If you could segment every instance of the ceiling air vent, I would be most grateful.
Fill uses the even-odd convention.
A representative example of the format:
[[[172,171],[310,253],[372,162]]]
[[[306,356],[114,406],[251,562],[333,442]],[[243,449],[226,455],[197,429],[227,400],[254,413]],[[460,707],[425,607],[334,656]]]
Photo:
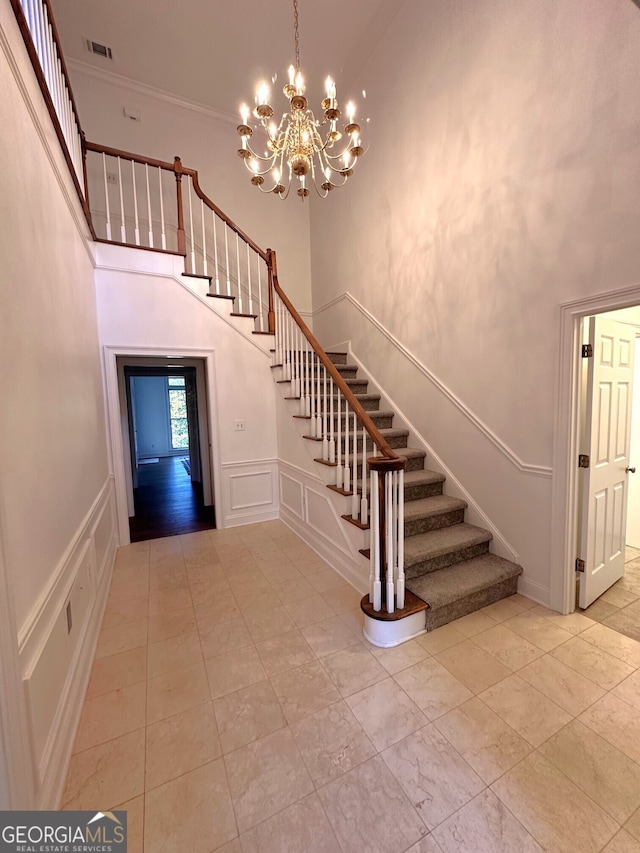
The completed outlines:
[[[107,59],[113,59],[112,51],[110,47],[94,41],[85,37],[86,46],[89,52]]]

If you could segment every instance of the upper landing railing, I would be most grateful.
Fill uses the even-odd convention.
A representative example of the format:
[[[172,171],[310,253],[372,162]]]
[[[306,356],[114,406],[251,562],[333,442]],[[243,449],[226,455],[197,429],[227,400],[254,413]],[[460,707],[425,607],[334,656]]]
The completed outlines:
[[[308,438],[318,441],[321,448],[318,461],[335,470],[332,487],[351,498],[351,520],[370,532],[370,604],[373,611],[403,609],[405,603],[404,580],[404,459],[393,451],[278,284],[275,251],[263,250],[201,191],[196,170],[184,168],[178,156],[170,163],[87,142],[81,127],[49,0],[10,0],[93,238],[102,242],[177,254],[185,258],[185,274],[209,280],[209,295],[233,300],[233,314],[255,318],[255,333],[275,334],[274,362],[282,368],[284,381],[290,383],[291,398],[299,400],[299,416],[310,423]]]

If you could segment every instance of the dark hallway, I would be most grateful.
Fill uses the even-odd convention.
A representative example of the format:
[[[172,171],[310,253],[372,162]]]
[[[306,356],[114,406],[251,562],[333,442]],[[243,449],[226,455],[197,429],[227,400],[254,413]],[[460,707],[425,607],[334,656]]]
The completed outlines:
[[[160,458],[157,462],[140,465],[138,469],[138,486],[134,491],[135,516],[130,519],[130,533],[132,542],[199,531],[216,527],[214,506],[204,506],[201,484],[192,482],[180,456]]]

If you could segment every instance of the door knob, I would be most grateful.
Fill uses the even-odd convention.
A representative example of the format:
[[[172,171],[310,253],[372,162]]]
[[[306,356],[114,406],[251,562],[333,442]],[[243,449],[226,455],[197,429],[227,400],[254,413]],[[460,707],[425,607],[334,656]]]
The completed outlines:
[[[634,467],[626,467],[625,470],[628,473],[634,473],[636,472],[636,468]]]

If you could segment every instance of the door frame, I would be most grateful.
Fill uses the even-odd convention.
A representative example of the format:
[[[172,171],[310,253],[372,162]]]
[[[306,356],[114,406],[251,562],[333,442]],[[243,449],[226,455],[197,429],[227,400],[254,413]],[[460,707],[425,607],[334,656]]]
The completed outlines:
[[[203,359],[207,389],[205,406],[208,415],[210,448],[209,458],[213,476],[213,497],[216,510],[216,525],[219,530],[225,525],[222,516],[218,509],[222,507],[221,479],[221,467],[217,437],[220,433],[217,416],[217,390],[216,379],[215,350],[206,350],[186,348],[173,348],[104,346],[104,362],[108,434],[112,469],[115,489],[117,520],[120,545],[130,544],[129,518],[126,481],[126,466],[121,424],[122,415],[119,392],[117,359],[123,357],[169,358],[174,357]]]
[[[577,556],[578,506],[578,482],[579,470],[577,462],[580,445],[580,380],[582,365],[580,328],[582,319],[591,315],[640,305],[640,283],[623,289],[602,293],[560,304],[559,363],[556,382],[551,513],[550,584],[549,595],[551,608],[565,614],[575,611],[575,560]]]

